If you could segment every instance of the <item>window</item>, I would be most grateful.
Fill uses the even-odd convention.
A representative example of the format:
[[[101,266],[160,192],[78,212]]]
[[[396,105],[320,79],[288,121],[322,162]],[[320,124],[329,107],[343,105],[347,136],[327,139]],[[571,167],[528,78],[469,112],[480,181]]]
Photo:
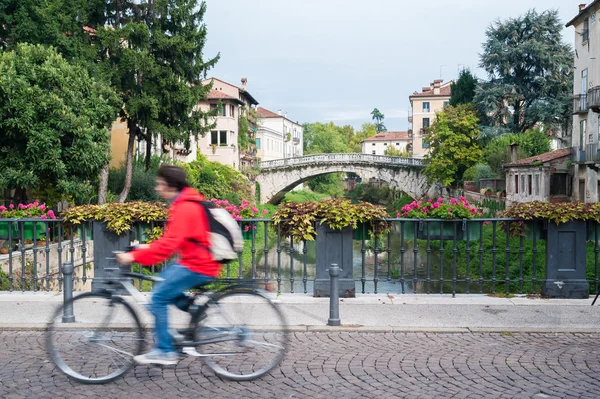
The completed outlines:
[[[579,111],[583,111],[587,110],[587,97],[588,75],[588,70],[587,68],[581,71],[581,99]]]
[[[227,143],[227,131],[220,131],[219,133],[220,145],[226,145]]]
[[[257,138],[255,139],[256,143],[256,147],[259,151],[261,148],[261,138]]]
[[[400,146],[400,143],[396,143],[396,146]]]
[[[376,146],[376,143],[373,143],[372,146]]]
[[[218,132],[216,131],[211,131],[211,145],[217,145],[219,144],[218,139]]]
[[[525,175],[520,175],[520,186],[522,194],[527,194],[526,190],[525,181]]]
[[[535,175],[535,178],[534,183],[535,181],[534,190],[535,188],[534,194],[535,196],[539,196],[540,194],[540,175]]]
[[[214,110],[217,106],[217,104],[210,104],[210,110]]]
[[[580,150],[583,151],[585,147],[584,148],[585,142],[586,125],[586,121],[587,120],[584,119],[580,120]]]
[[[423,128],[429,128],[430,126],[430,118],[423,118]]]
[[[550,190],[550,195],[567,195],[567,173],[557,173],[552,175],[551,179]]]
[[[376,155],[376,151],[374,149],[372,152],[373,155]]]
[[[387,146],[388,144],[389,143],[384,143],[384,146]]]
[[[223,103],[220,108],[219,113],[220,115],[225,117],[226,115],[227,117],[226,108],[226,107]]]
[[[447,107],[445,106],[449,105],[449,101],[444,101],[443,103],[443,107]]]
[[[235,118],[235,105],[230,105],[230,116],[233,118]]]
[[[527,194],[530,195],[532,195],[533,191],[532,186],[532,174],[528,175],[528,190]]]
[[[422,141],[422,148],[424,149],[429,148],[429,143],[427,139],[425,137]]]
[[[423,105],[422,112],[427,113],[431,112],[430,111],[430,103],[428,102],[423,102]]]
[[[582,40],[583,43],[587,42],[589,39],[589,18],[586,18],[584,21],[583,25]]]
[[[517,195],[519,192],[519,176],[517,175],[515,175],[515,188],[514,190]]]

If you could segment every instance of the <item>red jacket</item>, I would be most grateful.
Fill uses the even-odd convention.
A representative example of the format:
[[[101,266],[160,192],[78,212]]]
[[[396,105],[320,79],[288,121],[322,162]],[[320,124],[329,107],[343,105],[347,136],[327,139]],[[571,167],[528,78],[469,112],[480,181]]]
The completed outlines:
[[[209,238],[209,230],[207,217],[202,206],[195,202],[206,199],[195,190],[189,187],[184,188],[169,208],[169,215],[163,236],[159,239],[152,242],[148,249],[139,249],[132,252],[135,262],[148,266],[162,262],[175,254],[179,255],[178,263],[195,272],[214,277],[218,275],[221,265],[212,259],[212,255],[208,249],[210,245]],[[195,239],[200,245],[189,240],[191,238]]]

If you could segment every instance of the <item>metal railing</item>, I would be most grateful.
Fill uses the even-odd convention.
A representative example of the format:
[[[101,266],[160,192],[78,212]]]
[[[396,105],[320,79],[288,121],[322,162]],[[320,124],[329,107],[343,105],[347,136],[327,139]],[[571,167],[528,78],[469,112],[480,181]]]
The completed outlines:
[[[592,108],[596,109],[600,108],[600,86],[595,86],[588,91],[587,98],[587,107]]]
[[[392,156],[376,155],[356,153],[348,153],[344,154],[318,154],[291,158],[260,162],[259,166],[261,170],[266,170],[289,167],[322,164],[366,164],[371,165],[375,164],[384,166],[424,166],[422,159],[412,158],[408,158]]]
[[[582,113],[587,112],[588,107],[587,104],[587,94],[578,94],[580,95],[575,95],[573,98],[573,113]]]
[[[537,294],[545,280],[546,260],[545,226],[543,221],[526,222],[527,234],[513,238],[508,227],[517,219],[430,220],[393,219],[383,220],[392,228],[388,234],[378,237],[368,237],[366,226],[361,225],[354,231],[353,250],[353,275],[358,293],[430,293],[451,294],[472,293]],[[60,220],[51,221],[36,219],[15,221],[3,219],[0,224],[9,223],[9,240],[13,241],[16,250],[0,256],[0,291],[62,291],[64,281],[63,266],[67,261],[74,265],[73,280],[77,291],[90,291],[93,277],[93,241],[101,238],[90,236],[91,226],[87,223],[76,229],[65,227]],[[280,227],[273,225],[270,219],[248,219],[241,221],[245,237],[245,246],[237,261],[224,266],[220,278],[222,282],[242,281],[257,284],[278,292],[312,293],[317,267],[329,267],[316,264],[316,244],[311,241],[296,242],[290,237],[282,237]],[[591,293],[599,292],[599,224],[589,223],[587,239],[587,272]],[[43,224],[45,242],[40,245],[41,235],[35,240],[27,240],[26,222]],[[143,269],[144,274],[156,275],[169,266],[164,263]],[[137,224],[130,234],[131,239],[143,239],[143,227]],[[139,289],[147,291],[153,287],[140,279]],[[18,226],[16,235],[11,234],[15,222]],[[37,229],[33,223],[32,230],[37,235]]]

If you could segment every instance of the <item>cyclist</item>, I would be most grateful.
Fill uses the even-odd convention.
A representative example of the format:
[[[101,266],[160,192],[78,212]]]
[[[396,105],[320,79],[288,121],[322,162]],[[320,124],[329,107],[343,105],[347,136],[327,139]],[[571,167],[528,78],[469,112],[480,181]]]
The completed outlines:
[[[152,297],[151,310],[155,318],[155,328],[156,348],[149,352],[135,357],[135,361],[140,364],[174,365],[178,362],[179,356],[174,347],[168,326],[168,305],[173,304],[183,311],[187,310],[188,302],[183,291],[209,282],[215,279],[220,269],[220,264],[213,259],[209,250],[209,231],[207,217],[202,206],[196,202],[204,200],[203,196],[188,185],[185,171],[179,167],[163,164],[158,171],[155,190],[160,197],[169,203],[169,215],[163,236],[150,244],[141,246],[130,252],[116,255],[117,261],[122,264],[138,263],[145,266],[156,264],[177,255],[176,259],[159,275],[165,280],[157,285]]]

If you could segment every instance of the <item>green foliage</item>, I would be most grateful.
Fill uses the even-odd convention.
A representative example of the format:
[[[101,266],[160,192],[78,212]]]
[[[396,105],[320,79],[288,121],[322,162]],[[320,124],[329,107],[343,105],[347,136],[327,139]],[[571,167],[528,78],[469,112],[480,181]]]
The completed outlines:
[[[551,151],[551,139],[541,128],[531,129],[524,133],[516,134],[514,133],[498,136],[491,140],[484,150],[484,158],[491,168],[496,176],[503,176],[502,165],[510,162],[510,145],[513,143],[519,144],[518,153],[519,158],[524,158],[542,154]]]
[[[477,85],[477,80],[475,76],[467,69],[463,69],[460,73],[457,81],[452,83],[451,84],[451,97],[449,101],[449,105],[455,106],[461,104],[465,104],[472,103],[475,96],[475,92]]]
[[[455,107],[449,105],[441,112],[437,113],[436,119],[431,128],[427,139],[430,144],[430,153],[426,155],[426,165],[424,172],[429,182],[439,182],[444,186],[449,186],[458,183],[463,175],[464,171],[476,163],[481,157],[483,153],[476,139],[479,134],[478,125],[478,120],[474,106],[470,104],[462,104]]]
[[[281,235],[286,236],[291,236],[298,241],[313,241],[316,235],[315,224],[318,222],[329,225],[332,230],[341,230],[345,227],[351,226],[356,230],[358,223],[367,223],[369,227],[369,232],[373,234],[384,234],[390,230],[387,223],[381,220],[387,217],[385,208],[367,203],[352,204],[349,200],[332,199],[318,202],[308,202],[298,203],[284,202],[273,216],[274,227],[281,225]]]
[[[504,21],[498,21],[486,31],[487,39],[483,46],[480,66],[489,74],[489,81],[479,86],[476,91],[475,101],[481,114],[485,116],[484,124],[504,126],[515,132],[525,132],[539,122],[552,126],[563,123],[569,116],[571,108],[573,56],[570,46],[562,42],[562,32],[563,26],[558,16],[558,11],[546,11],[539,13],[532,9],[524,15]]]
[[[490,166],[482,163],[479,163],[467,169],[463,175],[463,181],[475,181],[478,187],[480,186],[480,179],[493,178],[497,177],[496,175]]]
[[[38,45],[19,44],[14,51],[0,53],[0,171],[0,188],[11,188],[24,187],[42,190],[52,187],[60,194],[83,197],[89,195],[101,169],[109,160],[110,139],[107,127],[117,117],[118,99],[107,86],[92,79],[83,67],[70,64],[53,49]]]
[[[140,159],[135,160],[133,166],[132,184],[128,195],[127,200],[132,201],[146,201],[151,202],[160,201],[155,191],[155,178],[159,167],[162,162],[161,158],[157,156],[153,156],[151,160],[150,169],[146,171],[145,163]],[[112,193],[117,193],[123,190],[125,179],[125,165],[123,164],[119,169],[110,169],[109,176],[108,188]]]
[[[181,165],[186,171],[189,184],[209,199],[214,198],[226,200],[233,203],[240,204],[242,199],[252,200],[250,184],[247,178],[238,171],[231,167],[217,162],[210,162],[203,154],[198,154],[196,161]]]
[[[343,174],[339,173],[333,173],[325,175],[317,176],[311,179],[307,184],[310,189],[314,192],[337,198],[343,196],[344,192],[343,181]]]
[[[296,191],[291,191],[286,194],[283,200],[285,202],[299,202],[316,201],[320,201],[328,196],[325,194],[319,193],[308,190],[294,190]]]
[[[92,220],[106,222],[108,230],[121,234],[129,231],[134,223],[160,221],[166,220],[168,216],[165,203],[152,203],[137,201],[125,203],[112,203],[101,205],[86,205],[71,207],[60,215],[67,225],[78,225],[85,221]]]
[[[371,113],[372,117],[372,118],[375,122],[376,129],[377,133],[384,132],[387,130],[383,122],[385,116],[376,108],[375,107]]]
[[[411,156],[409,152],[407,151],[403,151],[394,147],[394,146],[389,145],[384,152],[384,155],[390,156],[409,157]]]

